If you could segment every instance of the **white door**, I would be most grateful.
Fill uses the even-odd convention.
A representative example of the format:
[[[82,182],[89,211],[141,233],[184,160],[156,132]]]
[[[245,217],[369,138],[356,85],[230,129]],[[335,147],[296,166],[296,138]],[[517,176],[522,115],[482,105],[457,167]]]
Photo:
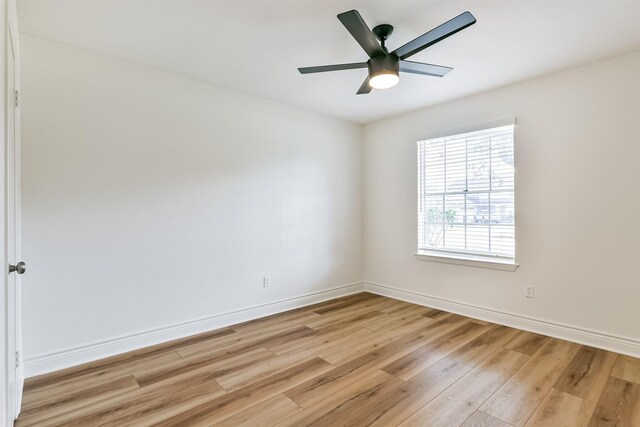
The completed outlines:
[[[17,53],[16,33],[10,27],[7,66],[7,93],[10,100],[7,106],[7,144],[5,153],[6,189],[6,231],[7,243],[6,251],[9,264],[5,268],[8,275],[7,303],[8,307],[8,323],[7,327],[9,364],[8,370],[9,394],[9,409],[16,417],[20,410],[23,385],[24,380],[22,362],[21,304],[22,298],[20,275],[24,273],[25,267],[21,261],[20,242],[20,131],[19,96],[19,75]]]

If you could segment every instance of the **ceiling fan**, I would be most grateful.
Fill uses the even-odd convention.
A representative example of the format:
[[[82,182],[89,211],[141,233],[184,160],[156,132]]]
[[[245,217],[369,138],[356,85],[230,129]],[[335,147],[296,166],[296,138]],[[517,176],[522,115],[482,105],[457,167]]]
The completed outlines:
[[[453,68],[444,66],[415,62],[405,59],[440,41],[474,24],[477,19],[468,11],[461,14],[389,53],[385,45],[386,41],[393,31],[393,26],[386,24],[379,25],[370,30],[357,10],[352,10],[337,15],[338,18],[365,51],[370,59],[364,62],[298,68],[300,73],[304,74],[363,68],[368,68],[368,75],[356,94],[368,94],[373,89],[387,89],[397,84],[399,80],[399,72],[406,72],[415,74],[442,77],[447,74]]]

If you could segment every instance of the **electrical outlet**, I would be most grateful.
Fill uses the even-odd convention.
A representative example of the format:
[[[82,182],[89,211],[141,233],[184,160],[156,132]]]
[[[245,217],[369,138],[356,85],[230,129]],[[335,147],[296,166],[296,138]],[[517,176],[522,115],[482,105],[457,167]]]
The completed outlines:
[[[528,298],[535,298],[534,287],[533,285],[525,285],[525,297]]]
[[[269,276],[264,276],[263,279],[263,287],[266,288],[271,287],[271,280]]]

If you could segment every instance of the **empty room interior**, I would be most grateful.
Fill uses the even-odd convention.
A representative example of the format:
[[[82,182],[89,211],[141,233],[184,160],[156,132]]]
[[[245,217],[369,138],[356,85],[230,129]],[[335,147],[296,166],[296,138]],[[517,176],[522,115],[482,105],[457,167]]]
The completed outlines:
[[[640,0],[559,1],[91,0],[6,0],[0,3],[1,97],[2,276],[0,298],[0,426],[211,426],[640,427]]]

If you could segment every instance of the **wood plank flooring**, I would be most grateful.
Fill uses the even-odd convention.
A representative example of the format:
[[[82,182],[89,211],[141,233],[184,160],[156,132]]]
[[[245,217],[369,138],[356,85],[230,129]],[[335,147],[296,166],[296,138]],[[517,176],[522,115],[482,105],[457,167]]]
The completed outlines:
[[[26,380],[22,412],[16,426],[332,426],[495,426],[499,427],[564,426],[640,426],[640,359],[601,350],[367,293],[360,293],[298,309]]]

